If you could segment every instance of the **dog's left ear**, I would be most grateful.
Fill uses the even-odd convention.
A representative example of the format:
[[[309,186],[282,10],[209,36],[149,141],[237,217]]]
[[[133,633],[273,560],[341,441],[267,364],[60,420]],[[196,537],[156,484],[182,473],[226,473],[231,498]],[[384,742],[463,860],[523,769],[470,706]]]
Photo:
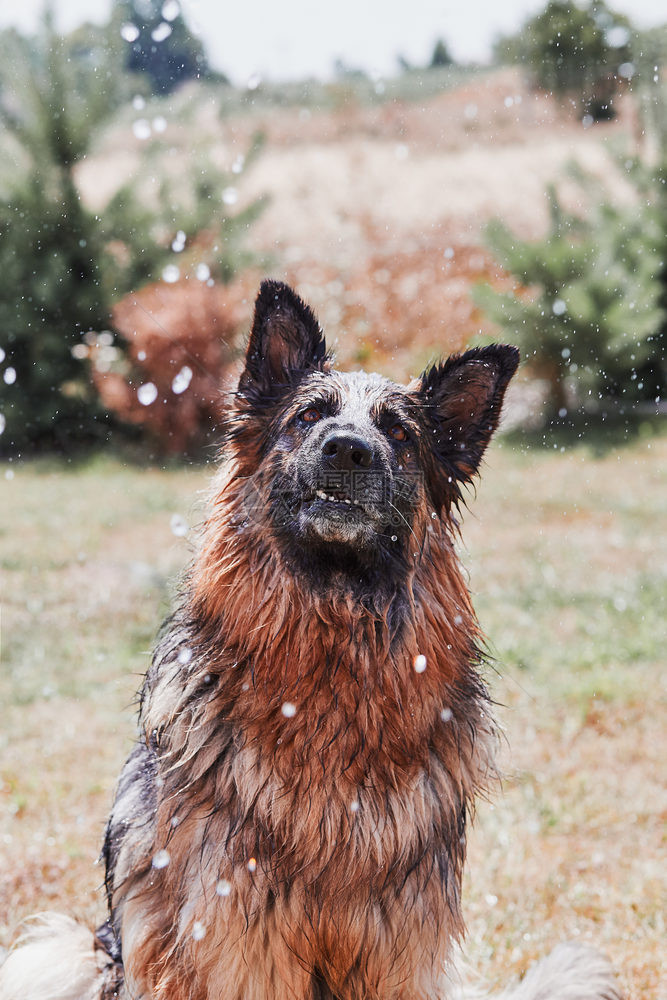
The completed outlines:
[[[478,468],[485,449],[498,423],[505,390],[519,363],[519,352],[514,346],[492,345],[484,348],[474,348],[460,355],[456,355],[424,372],[417,387],[417,393],[427,418],[437,459],[442,465],[449,481],[470,482]]]
[[[255,304],[253,324],[246,353],[245,366],[239,384],[239,391],[253,389],[267,396],[275,395],[278,388],[292,385],[306,372],[323,368],[327,358],[325,341],[319,324],[313,312],[289,286],[281,282],[269,280],[262,282]]]

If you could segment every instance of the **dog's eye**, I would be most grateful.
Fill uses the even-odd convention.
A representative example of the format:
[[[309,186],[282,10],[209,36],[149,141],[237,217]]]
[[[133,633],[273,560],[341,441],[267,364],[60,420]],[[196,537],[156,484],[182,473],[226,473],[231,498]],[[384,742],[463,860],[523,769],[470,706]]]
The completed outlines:
[[[312,424],[322,419],[322,413],[317,407],[308,407],[299,414],[299,418],[305,423]]]
[[[407,431],[405,429],[400,423],[396,423],[390,427],[388,431],[389,435],[395,440],[399,442],[403,442],[407,441],[408,437]]]

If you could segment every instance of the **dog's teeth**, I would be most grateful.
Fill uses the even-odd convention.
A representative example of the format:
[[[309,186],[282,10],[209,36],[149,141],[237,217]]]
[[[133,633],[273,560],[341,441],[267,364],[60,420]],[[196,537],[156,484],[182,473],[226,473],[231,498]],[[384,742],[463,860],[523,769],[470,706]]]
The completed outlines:
[[[334,502],[335,502],[336,497],[332,495],[327,498],[331,501]]]
[[[346,498],[344,501],[347,505],[351,505],[352,501],[351,500]]]
[[[325,492],[321,490],[317,490],[316,492],[316,496],[321,499],[326,500],[327,496]]]

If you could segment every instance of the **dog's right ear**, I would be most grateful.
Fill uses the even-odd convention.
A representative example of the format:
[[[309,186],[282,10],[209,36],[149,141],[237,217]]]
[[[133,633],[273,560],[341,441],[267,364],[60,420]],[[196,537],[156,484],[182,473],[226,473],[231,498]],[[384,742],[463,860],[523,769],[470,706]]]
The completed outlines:
[[[245,366],[239,382],[239,390],[242,394],[253,391],[265,396],[274,396],[279,388],[294,385],[306,372],[324,369],[327,359],[326,346],[321,328],[313,312],[289,286],[281,282],[267,280],[262,283],[255,304],[253,324],[246,353]]]

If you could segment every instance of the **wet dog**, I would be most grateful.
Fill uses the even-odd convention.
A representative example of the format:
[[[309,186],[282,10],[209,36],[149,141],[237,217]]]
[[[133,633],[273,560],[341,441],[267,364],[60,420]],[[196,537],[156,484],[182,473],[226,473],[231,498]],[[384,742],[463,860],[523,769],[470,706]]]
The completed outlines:
[[[470,350],[431,368],[407,387],[373,375],[335,371],[314,314],[287,285],[265,281],[259,294],[243,372],[225,404],[222,457],[197,555],[188,575],[180,607],[167,625],[141,692],[140,739],[122,772],[104,843],[109,919],[94,936],[67,918],[48,917],[29,928],[0,974],[0,1000],[274,1000],[441,1000],[461,995],[452,970],[453,949],[462,936],[461,889],[467,826],[477,793],[494,779],[495,732],[483,678],[482,638],[454,550],[455,512],[498,423],[505,389],[519,362],[517,349],[500,345]],[[526,975],[516,1000],[610,1000],[617,996],[606,960],[587,949],[564,945]]]

